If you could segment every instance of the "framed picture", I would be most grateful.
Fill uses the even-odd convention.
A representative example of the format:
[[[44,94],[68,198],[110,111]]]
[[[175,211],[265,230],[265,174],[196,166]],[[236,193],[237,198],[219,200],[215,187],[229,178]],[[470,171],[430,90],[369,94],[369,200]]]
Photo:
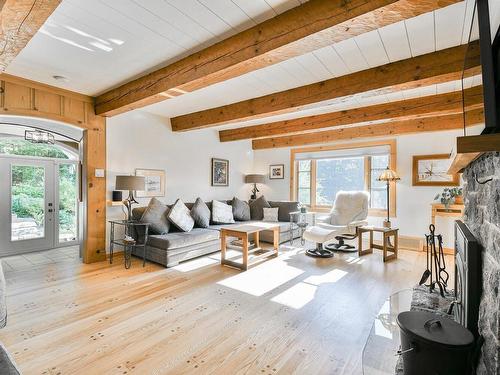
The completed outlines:
[[[451,163],[450,154],[436,154],[434,155],[417,155],[413,156],[413,169],[412,173],[413,177],[413,186],[459,186],[459,174],[453,174],[451,175],[447,173],[449,167]]]
[[[211,181],[212,186],[229,186],[229,161],[224,159],[212,158],[211,161],[212,166]]]
[[[276,165],[270,165],[269,168],[269,179],[284,179],[284,164],[280,164]]]
[[[145,176],[145,191],[137,191],[136,196],[140,198],[149,197],[161,197],[165,196],[165,170],[145,169],[136,169],[135,172],[136,176]]]

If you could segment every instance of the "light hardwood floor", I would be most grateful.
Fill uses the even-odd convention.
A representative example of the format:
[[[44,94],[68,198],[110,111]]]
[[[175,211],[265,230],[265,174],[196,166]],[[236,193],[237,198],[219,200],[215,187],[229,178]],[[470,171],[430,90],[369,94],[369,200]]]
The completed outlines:
[[[24,374],[319,374],[362,374],[362,350],[374,317],[390,293],[415,285],[425,267],[424,253],[401,251],[399,260],[383,264],[381,251],[359,258],[355,255],[338,253],[334,258],[319,260],[307,257],[301,248],[283,246],[280,256],[244,272],[218,265],[219,254],[197,259],[169,269],[149,263],[143,268],[140,260],[134,259],[130,270],[124,269],[121,257],[116,257],[113,265],[103,262],[87,265],[71,262],[42,264],[26,269],[6,269],[9,316],[7,328],[0,330],[0,339],[11,352]],[[449,256],[448,269],[453,269]]]

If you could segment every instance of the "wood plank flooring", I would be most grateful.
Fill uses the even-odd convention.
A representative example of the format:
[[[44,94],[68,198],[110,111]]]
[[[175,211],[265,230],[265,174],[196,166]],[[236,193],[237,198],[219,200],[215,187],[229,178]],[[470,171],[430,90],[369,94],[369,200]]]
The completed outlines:
[[[353,254],[337,253],[334,258],[318,260],[305,256],[301,247],[282,246],[280,256],[244,272],[219,265],[219,254],[200,258],[169,269],[148,262],[144,269],[139,259],[134,259],[130,270],[123,269],[123,258],[116,256],[113,266],[105,262],[88,265],[72,262],[41,264],[24,269],[6,268],[9,316],[7,327],[0,331],[0,339],[10,351],[24,374],[218,374],[362,374],[362,350],[374,317],[390,293],[415,285],[425,267],[425,254],[402,250],[398,260],[383,264],[381,251],[359,258]],[[448,269],[453,268],[448,256]]]

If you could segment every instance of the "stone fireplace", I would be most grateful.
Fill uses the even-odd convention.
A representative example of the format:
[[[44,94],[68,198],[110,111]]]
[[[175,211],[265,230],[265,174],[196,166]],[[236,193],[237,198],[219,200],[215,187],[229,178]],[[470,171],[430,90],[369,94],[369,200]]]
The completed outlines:
[[[499,294],[500,280],[500,152],[490,152],[484,154],[474,161],[463,172],[464,188],[465,210],[464,220],[470,230],[483,247],[482,264],[483,293],[481,299],[479,313],[479,334],[483,336],[484,340],[477,373],[481,375],[500,375],[500,298]]]

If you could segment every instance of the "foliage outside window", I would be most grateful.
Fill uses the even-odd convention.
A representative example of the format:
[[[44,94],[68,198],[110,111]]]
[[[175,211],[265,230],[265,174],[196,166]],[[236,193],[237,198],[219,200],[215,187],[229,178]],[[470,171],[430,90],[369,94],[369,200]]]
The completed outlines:
[[[296,197],[300,202],[313,208],[328,208],[332,206],[338,191],[370,191],[370,208],[377,210],[386,210],[387,206],[386,186],[385,182],[377,181],[378,177],[390,163],[389,154],[349,157],[339,157],[296,161],[297,174]]]
[[[0,154],[8,155],[27,156],[51,158],[64,159],[68,159],[68,155],[62,151],[60,147],[56,145],[32,143],[20,138],[0,138]]]

